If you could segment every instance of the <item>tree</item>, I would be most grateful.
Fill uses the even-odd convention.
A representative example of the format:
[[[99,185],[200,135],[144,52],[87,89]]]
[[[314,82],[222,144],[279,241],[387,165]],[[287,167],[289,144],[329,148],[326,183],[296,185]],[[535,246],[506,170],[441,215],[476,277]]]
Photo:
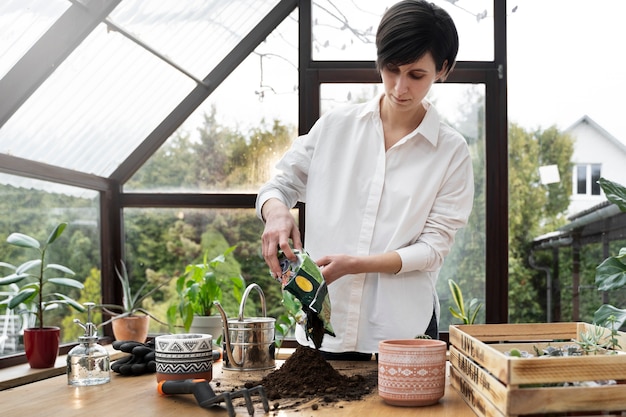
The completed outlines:
[[[545,321],[545,299],[544,295],[546,290],[545,275],[531,268],[529,261],[533,238],[552,230],[565,222],[563,214],[568,209],[571,186],[571,158],[573,151],[573,141],[568,135],[560,133],[554,126],[542,131],[528,132],[512,122],[509,128],[509,322],[530,322]],[[539,175],[539,166],[557,164],[562,181],[555,184],[541,185]]]

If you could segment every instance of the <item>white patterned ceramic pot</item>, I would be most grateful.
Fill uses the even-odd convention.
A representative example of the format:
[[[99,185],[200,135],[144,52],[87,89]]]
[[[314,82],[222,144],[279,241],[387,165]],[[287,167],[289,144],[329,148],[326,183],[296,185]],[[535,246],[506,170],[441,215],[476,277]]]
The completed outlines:
[[[187,334],[159,335],[155,339],[156,373],[157,381],[170,380],[199,379],[205,379],[209,382],[212,378],[212,336],[208,334],[194,334]]]
[[[423,406],[435,404],[443,397],[445,390],[446,360],[446,353],[447,347],[445,341],[426,339],[400,339],[381,341],[379,345],[378,366],[378,389],[380,397],[388,404],[399,406]]]

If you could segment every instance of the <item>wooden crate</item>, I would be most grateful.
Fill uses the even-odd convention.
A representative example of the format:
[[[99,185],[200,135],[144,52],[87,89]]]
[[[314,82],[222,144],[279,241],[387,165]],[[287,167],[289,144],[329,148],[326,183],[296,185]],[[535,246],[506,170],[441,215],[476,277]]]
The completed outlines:
[[[580,333],[592,330],[594,326],[584,323],[548,323],[544,324],[512,324],[456,325],[450,326],[450,343],[451,383],[477,415],[491,417],[533,415],[552,413],[592,413],[599,412],[603,415],[622,415],[621,410],[626,410],[626,354],[608,355],[601,354],[572,357],[542,357],[526,358],[510,357],[504,353],[514,348],[533,352],[535,347],[542,350],[545,346],[573,345],[572,340],[579,340]],[[588,386],[544,386],[548,384],[599,380],[617,380],[618,385]],[[626,348],[626,334],[621,332],[617,336],[621,346]]]

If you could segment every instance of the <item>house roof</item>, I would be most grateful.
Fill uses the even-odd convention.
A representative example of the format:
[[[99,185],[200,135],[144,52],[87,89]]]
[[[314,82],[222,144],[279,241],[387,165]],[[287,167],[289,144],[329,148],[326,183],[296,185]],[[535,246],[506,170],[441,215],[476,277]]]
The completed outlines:
[[[617,138],[597,123],[587,115],[583,115],[583,116],[565,130],[566,133],[570,133],[574,130],[581,125],[588,125],[605,137],[616,147],[626,153],[626,144]]]

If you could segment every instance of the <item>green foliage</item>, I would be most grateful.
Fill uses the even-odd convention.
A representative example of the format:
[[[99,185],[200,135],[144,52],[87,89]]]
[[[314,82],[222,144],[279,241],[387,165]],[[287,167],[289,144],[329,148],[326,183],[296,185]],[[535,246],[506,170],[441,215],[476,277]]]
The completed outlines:
[[[231,288],[235,298],[241,300],[245,283],[241,276],[227,276],[220,273],[218,266],[224,263],[227,256],[234,251],[236,246],[231,246],[223,253],[208,261],[208,249],[204,255],[203,262],[198,264],[189,264],[182,275],[176,280],[176,290],[180,300],[168,309],[168,322],[173,326],[177,320],[177,316],[181,317],[184,329],[189,331],[194,315],[213,315],[214,301],[222,302],[224,288]]]
[[[169,280],[164,280],[155,285],[151,289],[146,291],[149,282],[145,281],[140,287],[139,290],[133,293],[131,282],[125,263],[121,262],[121,270],[115,267],[117,277],[121,284],[123,297],[121,305],[109,304],[101,304],[97,306],[113,317],[109,320],[101,324],[105,325],[112,321],[120,318],[133,316],[139,313],[149,316],[158,322],[167,325],[141,306],[143,301],[165,286]]]
[[[61,236],[68,223],[60,223],[55,227],[46,240],[41,243],[31,236],[20,233],[13,233],[8,236],[7,242],[12,245],[23,248],[35,250],[39,254],[38,258],[27,261],[16,267],[9,263],[1,262],[0,266],[11,269],[13,273],[0,279],[0,285],[23,283],[16,295],[3,301],[2,304],[6,304],[9,309],[16,309],[21,306],[25,306],[26,311],[35,314],[40,328],[45,326],[44,321],[44,311],[56,308],[60,305],[67,305],[79,311],[83,311],[84,307],[69,296],[56,292],[48,292],[44,290],[54,284],[58,286],[82,289],[84,284],[70,277],[76,274],[69,268],[60,264],[46,263],[46,251]],[[56,274],[52,277],[47,276],[47,271]]]
[[[280,349],[284,340],[289,336],[292,335],[296,325],[299,321],[299,317],[302,313],[302,307],[300,302],[294,295],[287,291],[283,291],[283,298],[282,302],[285,312],[276,318],[275,329],[277,336],[275,343],[277,348]]]
[[[533,239],[564,224],[566,220],[563,215],[567,211],[571,189],[571,158],[573,151],[573,142],[570,136],[559,132],[554,126],[545,130],[527,131],[512,122],[509,126],[509,249],[509,322],[533,322],[544,321],[546,308],[545,302],[546,284],[545,274],[532,268],[529,262]],[[558,166],[561,182],[545,185],[541,184],[539,174],[539,166],[554,164]]]
[[[483,305],[477,298],[472,298],[468,304],[465,303],[461,288],[458,285],[454,280],[450,279],[448,281],[449,288],[456,307],[457,308],[449,307],[449,310],[454,318],[461,319],[463,324],[474,324],[474,323],[479,312]]]
[[[626,254],[626,247],[622,247],[619,251],[618,255],[608,257],[596,268],[596,284],[599,291],[610,291],[620,289],[626,285],[626,266],[625,262]],[[605,304],[598,309],[594,316],[594,322],[604,326],[608,323],[617,328],[622,327],[626,321],[626,309],[622,309],[609,305]],[[622,212],[626,212],[626,188],[621,185],[604,178],[600,178],[599,183],[607,198],[611,202],[617,205]],[[609,318],[613,321],[611,324]]]
[[[101,302],[101,279],[100,270],[96,268],[92,268],[89,274],[84,281],[84,287],[77,301],[80,304],[84,306],[84,302],[93,302],[97,304]],[[73,322],[75,316],[69,315],[63,318],[61,327],[63,328],[62,336],[63,342],[74,342],[85,333],[84,329]],[[98,326],[102,321],[102,312],[93,309],[91,320]],[[79,319],[84,323],[87,321],[87,316],[86,312],[78,314],[80,315],[84,314],[84,317]]]
[[[586,355],[600,353],[605,354],[609,351],[615,351],[622,348],[621,347],[617,338],[617,331],[615,325],[615,317],[608,317],[607,322],[611,330],[608,336],[606,334],[606,329],[600,326],[594,325],[588,330],[579,334],[579,340],[575,341],[576,343]]]
[[[486,235],[486,207],[485,202],[486,194],[485,170],[486,162],[484,122],[484,93],[479,90],[475,91],[470,89],[464,105],[459,111],[464,114],[464,118],[451,124],[463,134],[469,145],[473,163],[474,177],[474,205],[467,226],[457,232],[455,242],[442,267],[437,284],[437,290],[440,297],[441,309],[445,311],[454,306],[454,301],[448,296],[449,292],[448,279],[454,279],[457,284],[464,289],[465,296],[484,300],[485,288],[485,275],[486,265],[485,261]],[[447,329],[449,325],[454,323],[454,317],[447,314],[442,314],[439,323],[440,329]],[[475,319],[479,321],[484,320],[483,309]]]

